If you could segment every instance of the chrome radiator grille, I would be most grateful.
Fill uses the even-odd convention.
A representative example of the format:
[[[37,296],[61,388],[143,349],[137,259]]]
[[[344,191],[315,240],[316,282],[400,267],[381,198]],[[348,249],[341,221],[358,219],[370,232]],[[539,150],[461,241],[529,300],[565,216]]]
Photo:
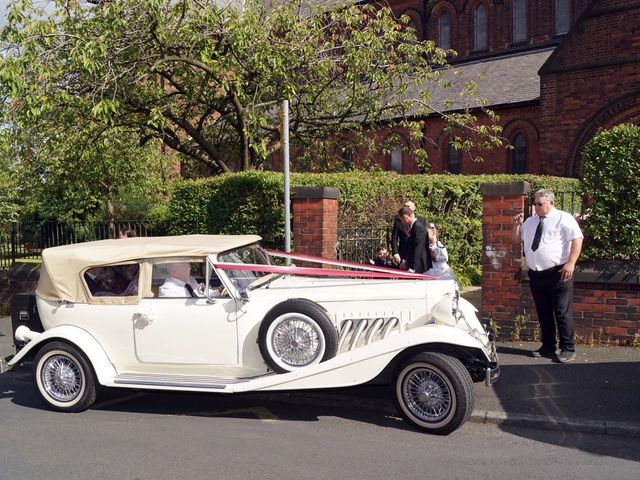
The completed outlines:
[[[376,318],[366,318],[348,319],[342,320],[339,324],[339,339],[338,352],[348,351],[364,345],[387,338],[394,333],[400,332],[401,323],[399,317],[378,317]]]

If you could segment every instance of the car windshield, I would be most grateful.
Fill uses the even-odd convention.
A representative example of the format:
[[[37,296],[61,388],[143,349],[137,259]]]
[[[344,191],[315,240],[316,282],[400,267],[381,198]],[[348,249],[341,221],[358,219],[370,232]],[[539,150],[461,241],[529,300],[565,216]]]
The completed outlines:
[[[218,255],[218,261],[226,263],[249,264],[270,265],[269,257],[265,250],[256,244],[245,246]],[[229,277],[236,285],[240,289],[253,289],[265,285],[274,279],[280,276],[280,274],[247,270],[242,270],[224,269]]]

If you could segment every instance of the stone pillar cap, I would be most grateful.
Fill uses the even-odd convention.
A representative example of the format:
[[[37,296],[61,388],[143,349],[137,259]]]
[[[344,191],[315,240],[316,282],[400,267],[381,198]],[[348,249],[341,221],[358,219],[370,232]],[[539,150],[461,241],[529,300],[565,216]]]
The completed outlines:
[[[525,181],[521,181],[519,182],[500,182],[484,183],[480,184],[480,191],[483,196],[492,195],[511,195],[528,194],[531,190],[531,186],[529,182]]]
[[[292,189],[292,197],[295,199],[338,199],[339,195],[339,189],[330,187],[296,187]]]

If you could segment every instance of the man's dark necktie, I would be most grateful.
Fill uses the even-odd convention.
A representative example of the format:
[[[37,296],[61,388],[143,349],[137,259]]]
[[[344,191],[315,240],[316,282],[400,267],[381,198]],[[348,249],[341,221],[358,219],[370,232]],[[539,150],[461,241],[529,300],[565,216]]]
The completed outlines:
[[[539,217],[539,222],[535,232],[531,247],[532,251],[536,251],[538,249],[540,242],[543,230],[543,220],[545,219],[544,215]]]
[[[191,297],[197,297],[197,295],[194,290],[192,286],[188,283],[187,284],[186,282],[185,287],[189,293]]]

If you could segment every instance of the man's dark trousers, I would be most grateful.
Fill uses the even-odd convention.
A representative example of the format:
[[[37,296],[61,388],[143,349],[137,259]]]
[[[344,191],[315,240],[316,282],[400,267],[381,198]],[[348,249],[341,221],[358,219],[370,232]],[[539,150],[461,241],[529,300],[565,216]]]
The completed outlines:
[[[529,269],[530,286],[540,324],[542,347],[549,352],[555,350],[556,340],[555,332],[557,327],[559,339],[559,346],[562,351],[575,351],[573,319],[573,279],[562,281],[560,271],[564,265],[560,265],[544,271],[538,272]]]

